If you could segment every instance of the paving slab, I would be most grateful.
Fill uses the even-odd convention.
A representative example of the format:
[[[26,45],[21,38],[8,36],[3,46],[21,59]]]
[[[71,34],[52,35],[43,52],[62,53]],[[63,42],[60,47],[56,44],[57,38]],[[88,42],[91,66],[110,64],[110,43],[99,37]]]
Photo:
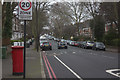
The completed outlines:
[[[41,78],[45,78],[44,69],[42,64],[40,63],[42,63],[41,59],[42,61],[41,57],[42,58],[40,55],[40,52],[38,52],[34,49],[34,45],[36,43],[32,43],[34,44],[30,46],[30,48],[26,48],[26,78],[39,78],[37,79]],[[12,55],[10,52],[6,59],[2,59],[2,78],[15,78],[13,79],[17,78],[21,78],[22,80],[23,76],[13,76],[12,73]]]

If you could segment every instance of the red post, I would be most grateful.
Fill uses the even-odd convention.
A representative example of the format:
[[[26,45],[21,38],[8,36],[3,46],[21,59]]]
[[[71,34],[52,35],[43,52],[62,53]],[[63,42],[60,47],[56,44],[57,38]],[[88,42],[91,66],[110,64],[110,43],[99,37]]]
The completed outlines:
[[[12,54],[13,68],[13,75],[23,75],[23,48],[25,47],[21,46],[13,46],[12,49]]]

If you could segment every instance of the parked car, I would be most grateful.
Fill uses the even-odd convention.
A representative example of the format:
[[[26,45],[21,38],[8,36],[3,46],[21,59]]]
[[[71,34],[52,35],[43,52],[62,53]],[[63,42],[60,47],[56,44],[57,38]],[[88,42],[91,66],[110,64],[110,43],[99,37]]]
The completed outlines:
[[[40,43],[40,47],[42,50],[46,50],[47,49],[52,50],[52,48],[51,43],[47,42],[44,42],[44,41]]]
[[[104,43],[100,42],[95,42],[92,48],[94,50],[104,50],[105,52],[106,49]]]
[[[73,46],[75,45],[75,41],[70,41],[70,44],[68,45]]]
[[[85,41],[84,43],[83,41],[83,45],[82,48],[86,49],[91,48],[91,50],[94,44],[94,42],[92,41]]]
[[[67,45],[70,45],[71,40],[67,40],[66,43],[67,41]]]
[[[80,42],[76,42],[75,41],[74,46],[79,47],[80,46]]]
[[[59,42],[58,45],[58,49],[64,48],[67,49],[67,44],[64,42]]]
[[[83,49],[86,44],[86,41],[82,41],[80,45],[81,49],[82,47]]]

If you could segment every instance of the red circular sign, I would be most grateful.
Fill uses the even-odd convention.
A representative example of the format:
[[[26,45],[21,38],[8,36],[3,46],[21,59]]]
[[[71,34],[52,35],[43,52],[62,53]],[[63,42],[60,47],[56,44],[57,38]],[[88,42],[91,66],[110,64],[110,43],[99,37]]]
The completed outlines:
[[[30,9],[31,8],[31,4],[30,0],[26,0],[28,1],[30,6],[28,8],[24,9],[23,7],[26,7],[27,3],[26,4],[24,0],[24,3],[23,0],[21,0],[20,4],[19,5],[22,10],[26,11]],[[20,5],[23,4],[22,6]]]

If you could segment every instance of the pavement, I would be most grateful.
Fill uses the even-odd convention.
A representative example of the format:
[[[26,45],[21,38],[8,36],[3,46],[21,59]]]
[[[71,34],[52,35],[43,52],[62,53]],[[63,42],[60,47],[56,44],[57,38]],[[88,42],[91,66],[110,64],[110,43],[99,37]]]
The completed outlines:
[[[39,57],[41,57],[41,53],[36,51],[34,48],[34,45],[36,43],[32,43],[34,44],[30,46],[30,48],[26,48],[26,78],[45,78],[44,69],[42,62],[42,59]],[[21,78],[22,80],[23,76],[16,76],[12,75],[12,71],[13,73],[12,68],[12,54],[10,53],[8,54],[6,59],[2,59],[2,77],[3,79],[7,78],[11,79],[9,78]]]
[[[106,51],[111,52],[119,53],[118,52],[118,48],[110,47],[106,47]]]

